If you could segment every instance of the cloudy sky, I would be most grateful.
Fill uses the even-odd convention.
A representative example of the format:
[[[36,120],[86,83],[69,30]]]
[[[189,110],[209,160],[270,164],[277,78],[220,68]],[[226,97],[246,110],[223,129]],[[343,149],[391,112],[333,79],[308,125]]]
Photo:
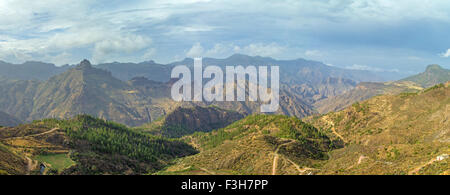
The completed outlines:
[[[154,60],[160,63],[166,63],[184,58],[197,56],[223,58],[235,53],[273,57],[277,59],[290,59],[303,58],[321,61],[332,66],[379,71],[417,72],[423,70],[426,65],[436,63],[450,68],[450,6],[450,1],[446,0],[266,0],[257,1],[227,0],[95,0],[0,0],[0,60],[17,63],[32,60],[51,62],[59,65],[75,63],[86,57],[95,63],[118,61],[123,62],[134,62]]]

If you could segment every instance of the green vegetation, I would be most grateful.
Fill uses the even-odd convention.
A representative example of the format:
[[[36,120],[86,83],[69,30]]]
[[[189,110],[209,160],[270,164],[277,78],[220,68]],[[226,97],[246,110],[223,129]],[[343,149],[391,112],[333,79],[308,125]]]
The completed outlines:
[[[440,83],[444,83],[450,80],[450,70],[442,68],[441,66],[437,65],[429,65],[426,70],[425,72],[404,79],[401,81],[411,81],[419,84],[423,87],[428,88],[426,87],[431,87],[435,85]]]
[[[63,170],[72,166],[75,165],[75,162],[70,158],[68,154],[46,154],[44,155],[39,155],[35,157],[35,159],[41,162],[43,162],[51,166],[50,168],[57,170],[59,172],[63,171]]]
[[[439,84],[438,84],[432,87],[428,88],[425,90],[424,91],[425,93],[436,89],[443,88],[446,86],[442,83],[441,83]]]
[[[357,103],[352,104],[353,108],[355,108],[356,112],[363,112],[365,115],[369,110],[369,106],[367,104],[363,103],[355,102]]]
[[[289,166],[284,174],[298,174],[298,170],[295,166],[312,166],[318,162],[328,159],[327,153],[332,150],[344,146],[340,141],[333,141],[321,131],[297,118],[280,115],[256,115],[255,113],[224,128],[218,129],[208,133],[198,132],[183,139],[188,142],[198,147],[202,151],[198,154],[184,158],[168,169],[172,171],[164,171],[163,174],[171,174],[176,173],[185,174],[193,173],[196,171],[191,170],[187,173],[183,171],[189,167],[207,168],[206,173],[245,174],[271,174],[274,158],[274,153],[279,154],[280,163]]]
[[[25,167],[26,163],[25,163],[24,159],[15,153],[9,150],[8,146],[4,145],[5,144],[0,143],[0,175],[5,174],[3,175],[14,174],[25,174]]]
[[[322,164],[320,174],[449,174],[450,170],[446,161],[435,161],[437,156],[450,153],[448,145],[448,135],[449,123],[444,121],[449,117],[448,107],[450,103],[450,89],[447,84],[439,84],[417,93],[405,93],[397,95],[386,95],[375,97],[360,103],[355,103],[351,106],[339,112],[331,113],[321,117],[310,117],[305,119],[316,127],[325,129],[333,127],[333,131],[325,133],[341,136],[346,142],[346,148],[330,151],[331,158],[326,163]]]
[[[159,170],[171,161],[177,158],[195,154],[197,151],[187,144],[177,139],[171,139],[150,135],[132,130],[124,125],[95,118],[88,115],[79,115],[74,118],[69,120],[47,119],[35,121],[33,123],[12,128],[8,128],[0,132],[0,138],[16,137],[17,142],[11,142],[12,146],[27,154],[37,160],[45,163],[50,166],[48,174],[125,174],[141,174],[150,173]],[[22,148],[21,143],[26,142],[32,138],[27,136],[32,136],[33,143],[27,144],[27,148]],[[10,158],[14,157],[11,153],[4,158]]]
[[[93,150],[101,153],[112,154],[119,154],[127,156],[133,159],[138,159],[145,162],[155,162],[159,159],[168,159],[179,156],[183,156],[196,153],[194,149],[180,141],[154,136],[148,135],[130,130],[126,126],[113,122],[106,121],[86,115],[80,115],[71,120],[62,120],[48,119],[44,120],[45,123],[52,122],[58,124],[60,128],[65,130],[68,136],[75,140],[83,140],[88,142]]]
[[[306,143],[308,139],[318,139],[316,140],[327,138],[326,135],[319,131],[314,127],[294,117],[289,117],[281,115],[251,115],[224,128],[216,130],[210,133],[206,133],[198,132],[192,135],[196,139],[198,139],[200,144],[206,148],[214,148],[221,144],[225,141],[239,138],[259,130],[256,128],[262,128],[270,126],[274,126],[273,132],[276,128],[276,132],[272,135],[279,138],[293,139],[302,143]],[[271,134],[271,128],[263,129],[262,133],[266,135]]]
[[[136,129],[140,131],[171,138],[177,138],[197,132],[209,132],[215,129],[222,128],[244,117],[238,112],[222,109],[215,106],[202,107],[197,106],[193,107],[186,108],[182,107],[179,107],[169,114],[162,119],[152,122],[152,123]]]

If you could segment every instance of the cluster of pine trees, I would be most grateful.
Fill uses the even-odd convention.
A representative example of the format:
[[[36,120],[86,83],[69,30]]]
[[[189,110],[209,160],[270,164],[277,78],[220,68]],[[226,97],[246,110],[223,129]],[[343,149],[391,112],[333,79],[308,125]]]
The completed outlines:
[[[80,140],[87,141],[93,151],[105,154],[120,154],[139,161],[146,162],[155,162],[159,160],[165,160],[194,154],[197,152],[192,147],[185,143],[176,139],[169,139],[158,136],[149,135],[140,132],[134,131],[123,125],[117,123],[95,118],[88,115],[79,115],[73,119],[67,120],[46,119],[45,124],[53,124],[66,131],[66,134],[73,140]]]

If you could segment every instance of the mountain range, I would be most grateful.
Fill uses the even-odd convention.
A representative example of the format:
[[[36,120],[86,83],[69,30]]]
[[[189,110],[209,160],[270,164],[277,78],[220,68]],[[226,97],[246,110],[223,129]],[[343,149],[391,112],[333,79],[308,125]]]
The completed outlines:
[[[93,66],[87,61],[83,61],[79,65],[73,66],[56,67],[50,64],[34,63],[36,67],[43,67],[43,71],[38,71],[28,80],[23,80],[29,73],[18,76],[14,74],[5,74],[1,82],[0,109],[1,110],[25,121],[30,121],[43,118],[69,118],[79,114],[89,114],[97,117],[122,123],[132,126],[137,126],[153,121],[179,106],[186,105],[191,106],[195,103],[180,103],[172,101],[170,97],[170,89],[172,82],[168,74],[174,64],[168,65],[162,65],[151,62],[135,64],[125,64],[115,63]],[[281,98],[281,109],[276,113],[302,117],[315,113],[310,103],[318,99],[323,98],[352,87],[357,82],[347,79],[335,79],[327,76],[339,75],[326,73],[323,82],[312,84],[299,80],[295,88],[290,87],[282,81]],[[260,102],[217,102],[211,103],[226,109],[233,110],[244,113],[253,113],[258,112]],[[275,63],[279,62],[269,58],[252,57],[240,55],[235,55],[221,62],[231,65],[239,60],[248,63]],[[33,66],[32,61],[24,64],[7,66],[5,73],[12,71],[11,67],[16,68],[15,72],[27,72],[22,70],[29,66]],[[299,67],[314,67],[314,62],[307,62],[300,61]],[[123,79],[132,78],[126,81],[116,78],[115,75]],[[286,66],[295,67],[288,64],[295,62],[288,61]],[[301,63],[313,63],[313,65],[302,65]],[[214,59],[205,59],[206,64]],[[325,65],[321,68],[332,69]],[[202,103],[197,103],[203,106],[209,106]],[[339,74],[344,74],[342,70]]]
[[[169,78],[170,67],[180,64],[193,65],[193,59],[185,60],[167,65],[157,64],[151,61],[137,64],[130,63],[126,64],[115,63],[93,66],[86,60],[75,66],[56,67],[50,64],[36,63],[35,67],[44,67],[44,71],[37,71],[33,80],[23,80],[24,75],[12,74],[7,78],[0,79],[0,110],[23,121],[29,121],[45,118],[68,118],[81,114],[88,114],[104,119],[111,120],[131,126],[139,126],[153,121],[181,106],[204,106],[215,105],[222,108],[248,114],[258,113],[260,102],[214,102],[210,103],[194,102],[174,102],[170,97],[170,88],[174,81]],[[449,79],[448,71],[436,65],[429,66],[425,72],[401,81],[381,84],[375,83],[359,82],[370,79],[377,80],[376,76],[366,71],[357,71],[341,69],[325,65],[318,62],[303,60],[279,61],[271,58],[253,57],[237,54],[225,59],[217,59],[207,58],[203,60],[205,65],[247,65],[256,64],[279,65],[281,69],[280,109],[276,113],[301,118],[316,113],[324,113],[341,109],[354,102],[364,100],[373,96],[389,92],[396,93],[411,90],[418,90]],[[21,65],[15,65],[7,66],[10,71],[12,66],[19,73],[24,67],[33,66],[32,61]],[[45,80],[45,76],[55,75]]]
[[[349,106],[355,102],[366,100],[377,95],[388,94],[394,94],[416,92],[433,86],[437,84],[444,83],[450,80],[450,70],[445,69],[438,65],[428,65],[425,72],[402,79],[398,81],[380,83],[372,82],[361,82],[354,88],[341,94],[317,101],[313,105],[319,113],[327,113],[331,111],[337,111]]]
[[[0,110],[0,126],[16,126],[22,123],[20,120],[15,117],[12,116],[4,112],[1,112]]]
[[[173,66],[184,64],[193,69],[193,60],[188,58],[182,61],[164,65],[151,61],[140,63],[114,63],[94,65],[85,59],[77,65],[56,66],[37,62],[28,62],[21,65],[12,65],[0,61],[0,174],[39,174],[37,163],[43,163],[49,166],[44,174],[449,174],[448,161],[444,157],[448,154],[450,101],[449,87],[450,71],[437,65],[429,65],[425,72],[396,81],[382,82],[383,78],[371,72],[342,69],[307,60],[275,60],[271,58],[253,57],[237,54],[225,59],[203,58],[203,64],[223,67],[227,65],[280,65],[280,108],[276,113],[264,114],[259,113],[260,102],[177,102],[171,99],[171,88],[176,80],[170,78],[170,72]],[[28,71],[27,66],[35,66],[35,73]],[[438,156],[444,156],[442,160],[436,160]]]
[[[395,95],[381,95],[348,107],[341,111],[307,117],[303,121],[285,116],[269,115],[252,115],[223,128],[207,133],[197,133],[183,138],[197,149],[200,153],[177,160],[176,163],[156,174],[184,174],[188,175],[197,174],[248,174],[269,175],[286,174],[290,175],[331,174],[357,175],[364,174],[377,175],[450,174],[449,160],[450,124],[450,82],[414,93],[406,93]]]

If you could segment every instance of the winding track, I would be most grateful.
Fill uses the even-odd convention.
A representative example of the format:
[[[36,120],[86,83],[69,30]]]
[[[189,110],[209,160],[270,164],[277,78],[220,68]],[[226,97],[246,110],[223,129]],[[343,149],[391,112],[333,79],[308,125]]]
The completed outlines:
[[[292,140],[289,141],[289,142],[281,144],[282,145],[277,146],[276,150],[274,152],[273,164],[272,169],[272,175],[276,175],[277,163],[279,156],[278,152],[281,147],[281,146],[286,145],[292,142]]]
[[[51,129],[51,130],[36,134],[29,135],[25,136],[15,137],[5,138],[5,140],[16,139],[21,139],[31,137],[35,137],[52,133],[61,129],[57,128],[59,127]],[[30,175],[31,171],[37,166],[37,163],[29,157],[25,156],[25,158],[27,162],[27,175]]]
[[[282,144],[278,146],[274,153],[274,156],[272,170],[272,175],[276,175],[276,172],[279,156],[278,152],[281,147],[281,146],[289,144],[293,142],[293,140],[290,140],[289,142]],[[306,172],[307,171],[314,170],[318,170],[316,169],[306,167],[302,169],[300,166],[288,158],[284,157],[281,157],[286,160],[290,163],[296,168],[300,175]]]
[[[28,135],[27,136],[13,137],[5,138],[5,140],[12,139],[21,139],[29,137],[35,137],[48,134],[52,133],[61,129],[58,128],[55,128],[51,129],[51,130],[36,134]]]
[[[437,158],[434,158],[432,159],[425,164],[422,165],[416,168],[408,173],[410,175],[414,174],[418,172],[424,167],[429,165],[432,164],[437,161]]]

